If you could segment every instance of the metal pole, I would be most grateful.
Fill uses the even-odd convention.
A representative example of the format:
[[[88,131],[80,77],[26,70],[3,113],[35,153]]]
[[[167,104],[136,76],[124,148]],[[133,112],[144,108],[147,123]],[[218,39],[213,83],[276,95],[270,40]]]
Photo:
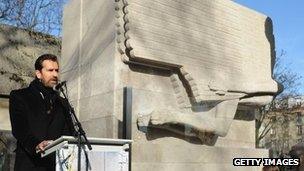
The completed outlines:
[[[132,88],[130,87],[124,87],[123,92],[123,139],[132,139]],[[131,144],[129,144],[129,171],[131,171]]]
[[[76,170],[81,171],[81,136],[78,132],[78,145],[77,143],[78,149],[78,163],[77,167],[78,169]]]
[[[9,99],[10,95],[4,94],[0,94],[0,98],[4,98]]]

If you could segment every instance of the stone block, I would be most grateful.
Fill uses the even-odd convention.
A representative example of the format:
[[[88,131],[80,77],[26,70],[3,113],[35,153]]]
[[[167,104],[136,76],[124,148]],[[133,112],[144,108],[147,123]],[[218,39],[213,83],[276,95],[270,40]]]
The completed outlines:
[[[233,121],[227,135],[224,137],[219,137],[215,145],[216,146],[225,146],[234,147],[255,148],[255,122],[253,121],[247,121],[233,120]]]
[[[232,164],[233,158],[237,157],[242,158],[246,158],[262,157],[260,156],[267,157],[268,155],[268,150],[253,150],[249,148],[233,148],[219,147],[215,147],[196,145],[189,145],[188,146],[186,142],[174,143],[175,142],[163,144],[165,143],[160,144],[156,143],[138,143],[134,142],[132,146],[133,150],[132,157],[132,161],[136,162],[151,163],[194,163],[198,164],[211,163],[223,163]]]
[[[113,91],[110,92],[82,98],[79,101],[79,110],[80,118],[78,118],[82,121],[85,121],[94,120],[94,119],[103,117],[112,116],[114,113],[114,102]]]
[[[158,71],[154,69],[149,69],[142,67],[130,67],[130,69],[128,70],[121,70],[117,73],[119,73],[120,80],[118,80],[122,82],[122,85],[132,85],[133,90],[134,89],[138,89],[156,92],[174,94],[172,82],[171,83],[170,77],[173,73],[169,71],[165,70],[160,70]]]
[[[114,138],[113,127],[113,123],[114,117],[112,116],[105,116],[107,117],[102,117],[93,119],[86,121],[82,121],[81,123],[83,127],[83,128],[86,132],[88,137],[95,137],[110,138]]]
[[[80,85],[79,87],[80,81],[79,76],[80,72],[79,68],[75,68],[75,69],[63,72],[60,75],[60,80],[65,81],[67,81],[67,87],[69,99],[72,101],[76,100],[80,98]]]
[[[80,12],[81,8],[81,1],[75,1],[75,0],[71,3],[66,4],[64,8],[63,20],[63,24],[62,37],[63,35],[62,44],[62,57],[64,57],[60,60],[61,66],[61,72],[66,72],[72,70],[73,70],[78,67],[80,59],[80,51],[82,35],[81,29],[82,31],[81,15],[82,13]]]
[[[224,163],[211,164],[209,163],[203,164],[199,164],[183,163],[185,164],[177,163],[132,163],[132,169],[135,171],[139,171],[143,170],[148,171],[153,171],[157,170],[162,171],[183,171],[187,170],[196,171],[259,171],[263,169],[260,167],[235,167],[230,164]]]

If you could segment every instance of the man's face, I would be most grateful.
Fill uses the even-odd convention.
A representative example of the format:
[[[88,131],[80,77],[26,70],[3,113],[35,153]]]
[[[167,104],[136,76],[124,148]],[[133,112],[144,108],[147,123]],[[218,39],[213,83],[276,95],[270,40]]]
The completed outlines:
[[[48,60],[44,60],[42,63],[43,68],[40,70],[42,71],[36,70],[36,74],[37,78],[41,80],[44,86],[52,88],[53,86],[57,85],[58,81],[59,71],[59,67],[57,62],[55,61]]]

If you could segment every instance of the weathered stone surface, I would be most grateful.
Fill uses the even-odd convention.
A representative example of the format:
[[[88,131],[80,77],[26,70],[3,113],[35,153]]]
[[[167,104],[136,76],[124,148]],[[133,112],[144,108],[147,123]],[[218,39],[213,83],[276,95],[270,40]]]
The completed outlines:
[[[123,37],[126,42],[123,51],[130,51],[128,60],[155,65],[161,65],[164,67],[183,67],[185,72],[198,84],[207,86],[206,88],[218,90],[239,92],[254,93],[262,91],[275,93],[277,90],[277,85],[271,77],[271,56],[274,52],[273,46],[272,33],[268,31],[272,29],[271,21],[267,17],[240,6],[231,1],[223,1],[219,0],[211,1],[195,1],[187,2],[176,0],[165,1],[133,0],[127,0],[120,3],[122,7],[117,10],[123,10],[124,27],[125,33]],[[204,87],[198,86],[199,94]],[[194,74],[199,71],[199,75]]]
[[[95,118],[89,121],[82,121],[82,125],[87,134],[87,136],[92,137],[98,137],[111,138],[115,135],[114,130],[115,130],[113,124],[115,122],[113,122],[115,118],[112,116],[107,116],[105,117]],[[103,130],[104,131],[99,131],[99,130]]]
[[[237,120],[233,120],[233,121],[230,128],[229,129],[228,134],[224,137],[219,137],[216,142],[215,146],[227,147],[226,146],[237,148],[241,147],[244,148],[255,148],[255,122],[254,120],[248,121]]]
[[[140,171],[140,170],[151,171],[159,170],[170,171],[183,171],[187,170],[196,171],[233,171],[258,171],[262,170],[262,167],[244,167],[246,166],[240,167],[235,167],[230,164],[226,163],[218,164],[219,163],[194,164],[182,163],[184,164],[178,163],[166,163],[162,164],[158,163],[144,163],[141,162],[137,163],[132,163],[132,166],[133,170]]]
[[[8,112],[9,104],[9,100],[7,99],[1,99],[0,97],[0,131],[7,130],[11,130],[11,128],[9,116],[9,110]]]
[[[201,145],[191,146],[186,146],[187,142],[183,143],[169,144],[145,143],[133,143],[132,147],[134,147],[133,154],[132,158],[135,163],[140,161],[144,163],[148,162],[155,163],[215,163],[230,163],[232,166],[232,159],[236,156],[243,158],[249,157],[248,153],[252,157],[258,157],[262,152],[265,156],[269,155],[264,151],[266,150],[261,150],[251,151],[251,149],[247,149],[218,147],[208,147],[202,148]],[[139,147],[146,149],[152,149],[150,150],[143,150]]]
[[[34,62],[37,57],[45,53],[51,53],[56,55],[60,57],[61,44],[60,40],[55,38],[48,35],[43,34],[34,32],[30,32],[26,30],[6,25],[0,25],[0,57],[1,55],[0,64],[0,94],[8,94],[12,89],[16,89],[27,86],[34,77]]]
[[[207,142],[202,143],[211,146],[223,147],[244,148],[255,148],[255,125],[254,121],[246,121],[234,120],[229,130],[228,134],[224,137],[219,137],[213,141]],[[143,143],[147,142],[161,144],[168,142],[175,144],[180,142],[180,140],[186,141],[190,143],[197,144],[202,144],[201,139],[192,136],[188,136],[173,132],[174,133],[170,133],[170,131],[161,129],[147,128],[143,132],[136,129],[137,125],[133,122],[132,126],[134,129],[132,132],[134,142]]]
[[[114,103],[113,105],[114,99],[112,91],[107,93],[101,94],[94,96],[89,97],[80,99],[79,104],[80,104],[79,108],[79,112],[80,116],[79,116],[82,121],[86,121],[93,120],[96,118],[108,116],[113,116],[114,110]]]
[[[132,147],[134,148],[132,155],[132,166],[133,170],[143,170],[143,168],[146,170],[164,170],[168,171],[181,170],[210,170],[214,171],[223,170],[227,171],[236,170],[251,170],[258,171],[262,169],[259,167],[237,167],[233,166],[232,161],[235,156],[246,158],[257,157],[268,157],[268,154],[266,150],[255,150],[243,148],[234,148],[212,147],[208,147],[202,148],[201,146],[197,146],[169,144],[140,144],[134,143]],[[151,150],[142,150],[143,149],[149,149]]]
[[[151,123],[152,125],[175,124],[187,124],[200,132],[204,130],[224,137],[227,133],[219,130],[224,125],[226,131],[230,126],[235,110],[225,114],[226,121],[222,122],[220,117],[224,113],[220,109],[221,102],[237,99],[239,103],[260,105],[267,104],[278,90],[277,84],[271,77],[274,54],[274,46],[271,20],[267,17],[240,6],[231,1],[193,1],[189,3],[174,0],[165,2],[157,1],[141,1],[133,0],[123,1],[116,1],[115,9],[117,13],[117,41],[122,58],[126,62],[165,68],[172,71],[171,80],[180,108],[191,107],[195,114],[205,116],[198,120],[208,125],[201,129],[194,125],[198,118],[187,117],[189,120],[180,122],[175,119],[178,115],[164,116],[167,110],[151,113],[149,118],[144,114],[139,119],[139,126],[149,126],[144,124]],[[155,122],[154,115],[159,115],[168,119],[162,122]],[[208,111],[212,109],[218,111],[215,115],[209,112],[198,114],[200,110]],[[142,120],[144,118],[151,119],[150,122]],[[235,105],[227,108],[236,108],[237,102]],[[176,110],[168,113],[180,113]],[[210,118],[216,118],[213,123]],[[206,123],[204,119],[211,121]],[[253,25],[251,18],[255,21]],[[255,48],[259,49],[257,54]],[[261,96],[256,99],[256,95]]]
[[[267,103],[277,91],[276,83],[271,77],[274,46],[270,20],[265,16],[243,7],[231,1],[210,0],[192,1],[171,0],[167,1],[130,0],[78,1],[74,0],[67,5],[64,17],[75,20],[64,20],[63,39],[63,48],[64,78],[68,80],[70,92],[80,117],[88,131],[90,136],[102,136],[121,139],[122,131],[123,87],[128,86],[133,87],[132,114],[132,137],[134,141],[132,166],[134,170],[175,170],[189,168],[193,170],[220,170],[226,167],[230,170],[258,170],[254,168],[233,168],[232,163],[232,157],[267,157],[267,150],[254,150],[254,121],[245,117],[235,116],[236,110],[243,105],[259,105]],[[160,124],[151,122],[151,118],[164,118],[165,122]],[[140,124],[138,115],[148,119]],[[256,95],[265,95],[257,98]]]

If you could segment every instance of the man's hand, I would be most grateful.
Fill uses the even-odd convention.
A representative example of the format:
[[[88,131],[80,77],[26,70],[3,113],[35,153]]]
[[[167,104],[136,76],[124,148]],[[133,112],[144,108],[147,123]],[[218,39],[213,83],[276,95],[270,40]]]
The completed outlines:
[[[36,146],[36,152],[39,153],[37,152],[42,152],[46,149],[44,148],[49,145],[52,141],[53,140],[45,140],[41,142]]]

